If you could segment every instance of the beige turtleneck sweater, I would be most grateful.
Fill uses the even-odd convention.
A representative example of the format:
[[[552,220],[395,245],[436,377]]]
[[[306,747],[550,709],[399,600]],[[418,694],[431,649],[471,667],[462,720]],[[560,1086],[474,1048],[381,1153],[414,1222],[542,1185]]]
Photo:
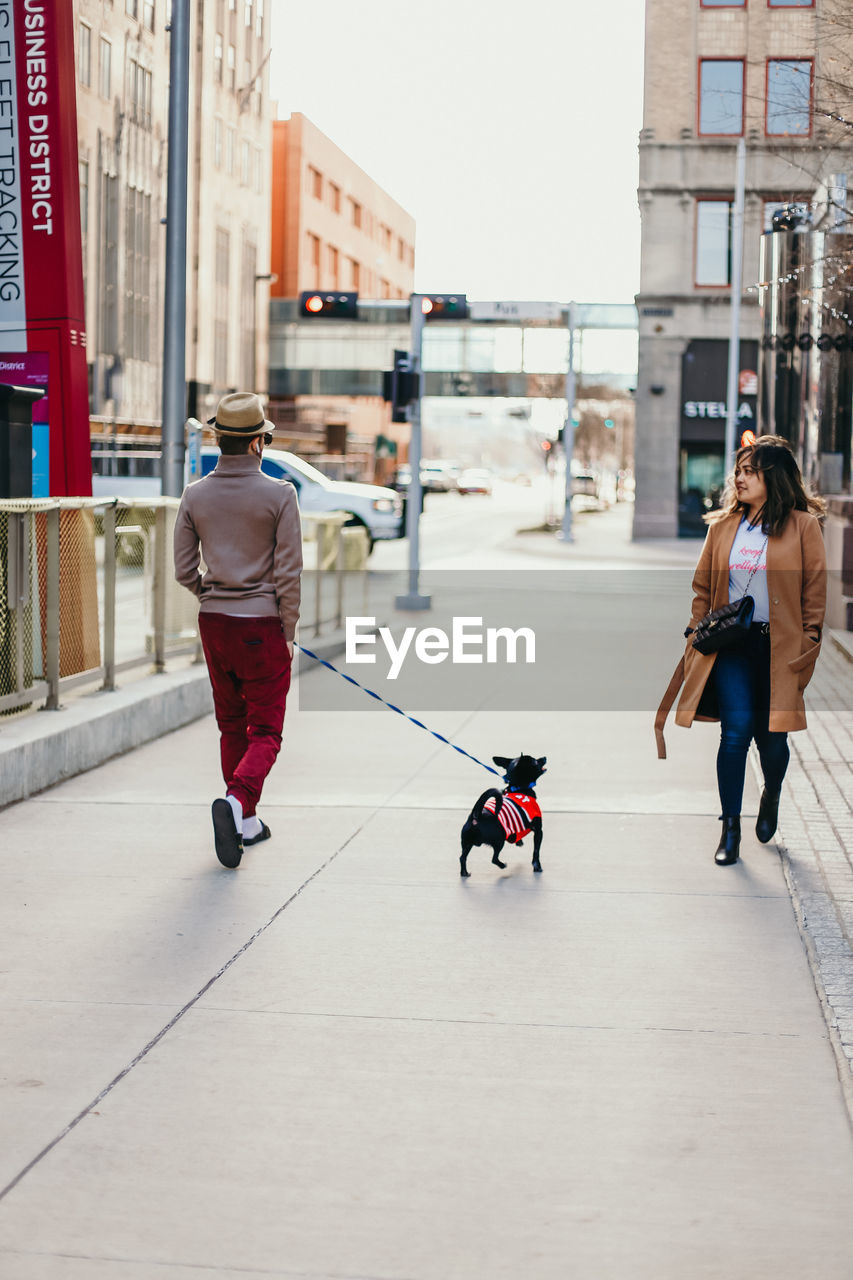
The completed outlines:
[[[178,582],[200,598],[200,611],[255,616],[280,615],[286,640],[293,641],[299,615],[302,562],[301,522],[294,485],[266,476],[260,469],[260,459],[253,455],[221,456],[213,473],[187,486],[179,508],[174,535],[175,576]],[[202,556],[206,567],[203,577],[199,569]]]

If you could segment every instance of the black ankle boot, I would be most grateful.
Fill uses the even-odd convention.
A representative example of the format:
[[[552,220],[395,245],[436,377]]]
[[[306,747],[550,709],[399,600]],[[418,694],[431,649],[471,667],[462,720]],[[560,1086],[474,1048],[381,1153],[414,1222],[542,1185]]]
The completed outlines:
[[[775,833],[778,820],[779,794],[774,795],[765,788],[762,793],[755,829],[758,840],[763,843],[768,843]]]
[[[719,845],[715,854],[715,863],[720,866],[731,865],[738,861],[741,830],[739,816],[722,818],[723,827]]]

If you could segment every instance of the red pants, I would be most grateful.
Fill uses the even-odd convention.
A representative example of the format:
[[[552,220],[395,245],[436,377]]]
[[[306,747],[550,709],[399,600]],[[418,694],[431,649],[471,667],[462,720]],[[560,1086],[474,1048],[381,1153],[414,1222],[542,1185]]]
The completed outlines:
[[[238,617],[212,612],[200,612],[199,618],[200,633],[212,688],[215,713],[221,736],[221,761],[226,790],[241,803],[244,817],[253,816],[266,778],[279,752],[286,700],[291,678],[291,659],[278,617]]]

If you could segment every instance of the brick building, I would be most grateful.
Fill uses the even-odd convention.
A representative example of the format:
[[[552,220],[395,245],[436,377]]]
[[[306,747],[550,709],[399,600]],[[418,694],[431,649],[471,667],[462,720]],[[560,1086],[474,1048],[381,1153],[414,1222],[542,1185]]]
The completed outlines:
[[[851,20],[840,0],[646,0],[644,120],[640,137],[641,287],[637,298],[640,326],[637,420],[635,537],[702,533],[701,515],[724,479],[726,374],[730,317],[732,214],[737,139],[744,136],[747,154],[739,410],[741,427],[755,424],[759,327],[757,296],[760,239],[780,205],[808,202],[824,175],[851,168],[850,129],[832,119],[849,59]]]
[[[305,116],[296,112],[287,119],[273,123],[271,270],[278,278],[271,286],[271,298],[294,298],[307,289],[352,290],[365,299],[406,299],[414,288],[415,223],[413,218]],[[283,433],[282,439],[297,449],[321,456],[325,467],[340,474],[370,474],[373,466],[373,441],[387,429],[388,407],[377,397],[314,396],[272,397],[270,402],[270,414]],[[331,336],[331,330],[321,321],[324,335]]]

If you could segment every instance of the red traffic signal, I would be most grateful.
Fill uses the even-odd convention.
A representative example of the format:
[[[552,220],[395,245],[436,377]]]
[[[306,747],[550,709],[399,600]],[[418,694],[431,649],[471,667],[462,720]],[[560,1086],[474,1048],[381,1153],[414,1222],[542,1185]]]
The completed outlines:
[[[300,293],[300,314],[309,318],[326,317],[338,319],[357,319],[358,292],[322,291],[311,291]]]
[[[541,443],[541,447],[544,452],[550,451],[552,447],[552,442],[549,440],[543,440]]]
[[[422,310],[425,318],[431,320],[445,319],[450,320],[460,320],[468,317],[467,295],[462,294],[454,295],[422,295]]]

